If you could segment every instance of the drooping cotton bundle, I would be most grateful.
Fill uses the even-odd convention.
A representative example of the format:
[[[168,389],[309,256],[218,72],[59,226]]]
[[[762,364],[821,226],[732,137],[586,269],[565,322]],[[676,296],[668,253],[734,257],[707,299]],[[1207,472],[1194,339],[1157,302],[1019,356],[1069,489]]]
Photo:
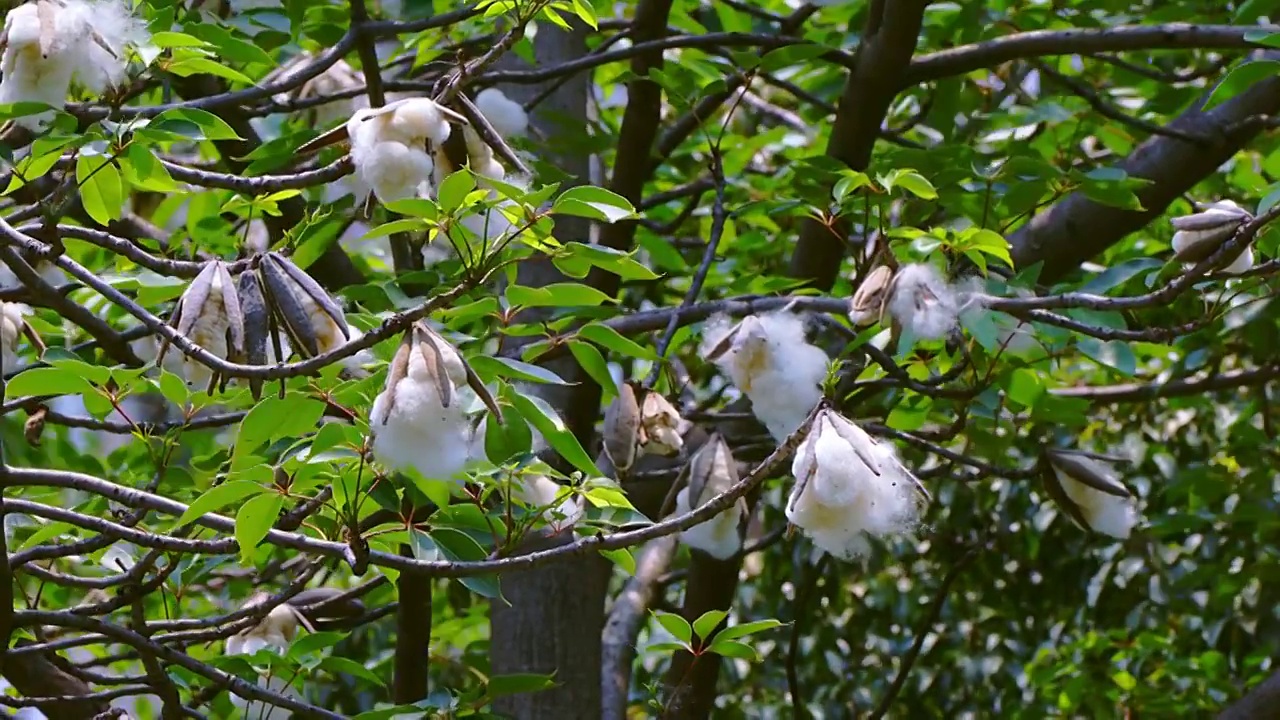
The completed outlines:
[[[1252,220],[1253,216],[1230,199],[1208,204],[1204,210],[1190,215],[1173,218],[1171,222],[1176,231],[1172,240],[1176,258],[1190,265],[1197,264],[1210,256],[1239,229],[1241,225]],[[1221,272],[1239,274],[1248,270],[1255,264],[1252,246],[1246,246]]]
[[[382,203],[413,197],[422,184],[430,181],[434,169],[433,154],[451,135],[450,119],[459,119],[455,113],[427,98],[408,98],[391,103],[380,108],[357,110],[347,123],[346,132],[351,144],[351,155],[356,171],[356,198],[359,203],[365,201],[371,191]]]
[[[17,352],[20,337],[26,333],[33,344],[38,344],[38,338],[24,317],[31,313],[31,308],[24,304],[0,301],[0,374],[7,375],[18,369],[18,359]]]
[[[806,341],[803,320],[798,316],[784,310],[757,316],[748,316],[735,325],[724,314],[712,316],[704,329],[701,353],[729,376],[735,386],[751,400],[753,413],[780,443],[799,427],[822,398],[822,386],[830,360],[824,351]]]
[[[170,324],[193,343],[222,359],[239,357],[243,352],[244,345],[245,323],[236,286],[223,262],[215,260],[207,263],[180,298],[170,319]],[[181,363],[181,374],[190,388],[212,390],[216,382],[215,374],[208,366],[184,354]],[[157,361],[163,363],[168,344],[166,340],[160,344]]]
[[[726,442],[717,432],[695,453],[687,467],[688,485],[677,494],[675,515],[684,515],[735,485],[739,479],[735,460]],[[741,549],[745,521],[748,515],[748,507],[744,498],[739,498],[734,504],[709,520],[681,532],[680,539],[682,543],[718,559],[729,559]]]
[[[896,321],[916,337],[924,339],[943,339],[957,328],[960,314],[971,305],[981,301],[982,295],[969,292],[949,283],[935,267],[924,264],[910,264],[901,268],[893,279],[886,308]]]
[[[475,449],[471,425],[458,390],[469,385],[500,420],[501,415],[496,403],[456,349],[424,323],[416,323],[407,333],[390,366],[385,388],[375,399],[370,415],[370,431],[373,436],[372,450],[375,458],[390,470],[414,468],[427,479],[452,480],[465,467]]]
[[[309,632],[315,632],[310,624],[298,610],[288,603],[283,603],[273,608],[261,622],[227,639],[225,649],[225,655],[252,655],[261,650],[269,650],[282,654],[287,651],[301,626]],[[245,717],[284,720],[292,715],[291,711],[280,707],[250,700],[231,694],[232,705],[244,710]],[[260,677],[258,684],[266,689],[295,699],[302,697],[286,678],[273,675]],[[258,593],[246,603],[246,607],[262,604],[268,597],[265,593]]]
[[[891,444],[874,439],[849,420],[829,409],[818,412],[807,437],[796,453],[792,468],[796,481],[789,496],[785,512],[790,522],[803,530],[819,548],[840,559],[849,560],[870,553],[869,539],[893,537],[908,533],[916,526],[927,492],[915,477],[899,461]]]
[[[146,42],[148,35],[143,22],[132,15],[128,6],[120,0],[38,0],[15,7],[6,15],[3,33],[0,37],[3,53],[0,57],[0,103],[41,102],[58,109],[63,108],[73,79],[95,95],[125,80],[127,66],[126,47]],[[49,112],[15,119],[19,125],[36,131],[52,117]]]
[[[1042,475],[1048,493],[1078,526],[1120,539],[1128,538],[1138,519],[1132,493],[1120,481],[1113,469],[1103,462],[1087,454],[1057,449],[1048,449],[1044,455],[1048,468]]]
[[[507,97],[504,93],[495,88],[487,88],[476,95],[474,102],[477,108],[499,135],[505,139],[512,139],[526,136],[529,122],[523,106]]]

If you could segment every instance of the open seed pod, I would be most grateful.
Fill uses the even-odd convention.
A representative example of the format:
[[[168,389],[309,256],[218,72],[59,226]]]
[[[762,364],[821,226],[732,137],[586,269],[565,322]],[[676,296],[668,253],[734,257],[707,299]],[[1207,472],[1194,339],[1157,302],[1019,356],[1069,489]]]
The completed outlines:
[[[861,284],[851,299],[850,319],[857,326],[868,326],[882,320],[888,300],[892,293],[896,273],[887,265],[881,265],[874,269]]]
[[[413,97],[401,99],[376,108],[367,108],[356,111],[348,122],[338,126],[298,147],[298,154],[313,153],[325,147],[344,142],[350,142],[355,129],[365,123],[374,122],[389,124],[388,132],[381,133],[384,140],[400,142],[409,146],[430,150],[426,145],[429,138],[435,134],[430,126],[441,120],[450,124],[467,125],[467,118],[459,113],[428,98]]]
[[[251,271],[245,271],[238,277],[238,291],[244,323],[244,352],[241,360],[247,364],[256,365],[266,365],[268,361],[267,346],[268,340],[274,335],[272,318],[263,293],[258,273]],[[249,381],[250,392],[255,401],[260,399],[263,381],[252,377]],[[279,339],[276,335],[275,342],[279,345]],[[278,359],[281,354],[277,351]]]
[[[16,365],[18,340],[20,335],[25,336],[41,356],[47,348],[42,339],[25,317],[31,310],[28,306],[18,303],[0,301],[0,374],[7,374],[13,371]]]
[[[660,393],[650,390],[641,390],[640,411],[641,422],[639,430],[639,443],[645,453],[666,456],[675,455],[683,448],[683,439],[680,432],[682,419],[674,406]]]
[[[350,331],[341,307],[317,282],[288,259],[276,252],[269,252],[260,257],[258,264],[259,278],[266,303],[275,319],[277,326],[285,331],[292,347],[305,359],[333,350],[349,339]]]
[[[1110,503],[1114,500],[1127,500],[1133,496],[1130,490],[1122,484],[1114,470],[1105,464],[1103,460],[1118,461],[1122,459],[1098,455],[1090,453],[1053,448],[1042,451],[1040,473],[1047,493],[1081,529],[1098,531],[1121,537],[1127,534],[1127,527],[1121,535],[1099,527],[1099,516],[1107,510],[1102,503]],[[1088,491],[1084,493],[1067,488],[1064,483],[1076,482]],[[1089,502],[1083,504],[1079,501],[1083,498]]]
[[[419,353],[438,396],[441,407],[450,408],[457,400],[457,388],[464,384],[470,386],[499,424],[503,423],[501,411],[491,393],[458,350],[424,321],[417,321],[405,333],[390,366],[384,391],[388,397],[384,407],[379,407],[380,413],[370,418],[371,426],[385,425],[395,406],[395,394],[400,382],[408,376],[411,354]]]
[[[236,285],[233,281],[225,263],[219,259],[208,262],[180,297],[168,321],[169,325],[193,343],[223,358],[237,358],[244,355],[245,322]],[[225,389],[227,378],[221,378],[218,372],[212,372],[207,390],[210,395],[219,383]],[[162,338],[157,352],[156,365],[161,364],[171,344],[169,338]]]
[[[718,432],[713,434],[695,453],[686,467],[689,504],[694,509],[737,484],[740,478],[737,469],[737,464],[728,445]],[[739,498],[733,507],[742,521],[746,519],[748,511],[746,498]]]
[[[1252,215],[1232,201],[1224,200],[1207,205],[1205,209],[1191,215],[1176,217],[1170,221],[1176,231],[1172,241],[1176,259],[1186,263],[1198,263],[1209,257],[1246,222],[1252,220]]]
[[[606,409],[603,424],[602,443],[604,451],[615,468],[620,472],[624,472],[632,467],[636,458],[641,429],[641,410],[636,395],[636,391],[631,383],[623,383],[619,388],[618,394]]]

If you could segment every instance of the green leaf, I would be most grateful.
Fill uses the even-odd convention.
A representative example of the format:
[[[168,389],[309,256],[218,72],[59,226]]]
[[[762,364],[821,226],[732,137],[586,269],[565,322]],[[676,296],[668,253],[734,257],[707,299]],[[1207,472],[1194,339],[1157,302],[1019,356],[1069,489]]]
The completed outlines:
[[[901,187],[917,197],[924,199],[936,199],[938,195],[936,190],[929,181],[913,169],[896,169],[887,174],[878,176],[877,180],[887,193],[896,187]]]
[[[589,245],[577,242],[567,242],[552,255],[555,266],[566,274],[579,279],[586,276],[591,267],[596,267],[619,276],[622,280],[652,280],[661,277],[634,259],[630,254],[599,245]]]
[[[1026,407],[1033,407],[1038,399],[1044,394],[1045,388],[1036,372],[1027,368],[1018,368],[1012,373],[1006,390],[1010,399]]]
[[[661,626],[677,640],[687,645],[692,645],[693,639],[693,628],[684,618],[676,614],[657,611],[650,611]]]
[[[760,69],[766,72],[773,73],[793,65],[801,64],[818,57],[828,52],[828,48],[814,44],[799,44],[778,48],[770,51],[760,58],[759,65]]]
[[[470,535],[452,528],[437,527],[427,534],[445,559],[454,562],[477,562],[485,560],[488,554]],[[486,598],[502,598],[497,574],[457,578],[466,587]]]
[[[593,477],[599,477],[601,473],[574,435],[568,429],[556,411],[542,398],[513,391],[503,394],[520,414],[544,437],[551,447],[575,467]]]
[[[706,648],[706,651],[714,653],[728,658],[741,659],[753,661],[759,661],[759,656],[755,649],[749,645],[733,640],[718,640]]]
[[[193,47],[199,48],[209,46],[206,42],[190,35],[182,33],[166,31],[162,31],[151,34],[151,42],[159,48],[166,49],[172,48]]]
[[[571,307],[596,306],[604,302],[615,302],[610,296],[590,286],[577,283],[554,283],[535,288],[518,285],[510,285],[506,288],[505,295],[510,304],[526,308],[539,307]]]
[[[609,402],[611,398],[617,395],[617,389],[605,359],[598,349],[593,345],[586,342],[570,339],[568,343],[570,351],[579,364],[586,372],[602,389],[604,402]]]
[[[204,139],[211,140],[243,140],[225,121],[210,112],[193,108],[180,108],[165,111],[156,116],[148,127],[157,128],[167,126],[176,128],[184,125],[192,125],[198,128]]]
[[[51,395],[77,395],[94,392],[94,388],[83,376],[71,369],[51,367],[26,369],[6,382],[5,398]]]
[[[274,492],[269,492],[257,496],[244,503],[236,514],[235,525],[235,537],[240,549],[241,562],[247,562],[257,546],[266,536],[277,520],[284,501],[284,496]]]
[[[601,550],[600,554],[623,569],[629,575],[634,576],[636,569],[636,562],[634,557],[628,549],[624,548],[620,548],[615,550]]]
[[[780,627],[784,624],[776,619],[766,619],[746,623],[742,623],[721,629],[715,636],[716,641],[735,639]]]
[[[297,437],[312,431],[324,412],[325,406],[323,402],[297,394],[289,394],[285,398],[271,397],[265,398],[249,411],[241,421],[233,456],[233,467],[238,467],[237,461],[245,457],[263,444],[282,437]]]
[[[117,158],[121,165],[122,176],[131,185],[141,190],[166,193],[176,191],[178,187],[167,170],[158,160],[150,147],[141,142],[133,142],[128,145],[122,158]]]
[[[308,633],[297,638],[291,643],[286,653],[286,657],[297,660],[301,660],[307,656],[333,646],[345,639],[346,635],[343,633],[328,631]]]
[[[469,365],[484,379],[496,377],[502,377],[533,382],[562,385],[571,385],[577,383],[569,383],[552,371],[539,366],[505,357],[482,355],[478,355],[468,359]]]
[[[318,667],[340,677],[345,675],[359,678],[373,685],[386,687],[385,683],[380,676],[368,669],[362,664],[350,659],[334,655],[330,655],[322,660]]]
[[[204,57],[186,57],[168,65],[166,69],[172,74],[184,77],[199,74],[208,74],[252,86],[255,82],[243,73],[221,64],[212,59]]]
[[[624,355],[653,362],[658,359],[656,353],[651,349],[638,344],[607,325],[593,322],[586,325],[578,330],[577,336],[587,339],[607,349]]]
[[[592,186],[577,186],[565,191],[557,198],[552,207],[552,213],[564,214],[585,217],[611,223],[634,216],[635,208],[627,199],[606,189]]]
[[[206,514],[214,512],[234,503],[238,502],[252,495],[271,492],[258,483],[250,480],[232,480],[213,487],[206,491],[193,501],[176,523],[182,525],[196,520]]]
[[[124,192],[122,187],[120,173],[107,156],[82,154],[76,161],[76,177],[84,210],[97,222],[103,225],[121,217],[124,200]]]
[[[1243,93],[1256,83],[1280,74],[1280,61],[1264,59],[1243,62],[1231,70],[1215,88],[1203,107],[1204,112]]]
[[[692,626],[696,637],[703,641],[707,640],[715,629],[728,615],[727,611],[721,610],[709,610],[696,619]]]
[[[486,687],[486,692],[490,699],[513,694],[536,692],[554,687],[554,675],[528,674],[510,674],[490,677]]]
[[[437,201],[440,209],[446,212],[450,212],[462,205],[464,199],[476,186],[475,179],[470,171],[463,169],[454,172],[447,177],[440,184],[437,196]]]

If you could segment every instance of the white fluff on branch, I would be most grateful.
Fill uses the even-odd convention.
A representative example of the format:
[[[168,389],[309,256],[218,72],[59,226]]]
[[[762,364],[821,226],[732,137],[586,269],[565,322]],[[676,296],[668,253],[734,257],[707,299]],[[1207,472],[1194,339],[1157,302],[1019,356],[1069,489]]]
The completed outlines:
[[[128,6],[120,0],[42,0],[17,6],[6,15],[3,33],[5,48],[0,60],[0,103],[41,102],[59,109],[63,108],[73,79],[96,95],[123,82],[126,76],[127,65],[126,46],[146,43],[148,34],[142,21],[132,15]],[[14,119],[18,124],[32,130],[39,130],[51,117],[51,112]]]
[[[739,528],[740,515],[731,508],[716,515],[712,519],[681,532],[680,541],[687,546],[697,549],[715,558],[723,560],[734,556],[741,549],[742,541]],[[689,489],[685,488],[678,493],[675,505],[675,515],[684,515],[693,510],[688,501]]]
[[[529,124],[528,117],[522,105],[512,100],[497,88],[488,88],[475,95],[474,102],[476,107],[499,135],[505,139],[509,139],[526,136]]]
[[[445,353],[444,362],[448,379],[436,378],[429,370],[424,355],[415,348],[408,355],[406,375],[391,388],[384,389],[376,398],[370,416],[371,429],[375,431],[372,449],[375,458],[389,469],[398,470],[414,468],[426,478],[446,480],[453,479],[466,465],[470,457],[471,430],[464,403],[455,397],[447,408],[442,403],[437,381],[453,382],[455,388],[466,386],[466,373],[460,358],[455,354]]]
[[[413,197],[420,186],[431,179],[435,164],[426,148],[428,143],[438,147],[448,139],[452,130],[440,105],[427,98],[409,98],[375,109],[357,110],[348,122],[347,130],[351,145],[351,155],[355,170],[355,194],[358,202],[364,202],[371,191],[382,203]]]
[[[887,306],[888,311],[898,323],[917,337],[924,339],[943,339],[957,326],[961,313],[973,305],[981,302],[983,295],[949,283],[935,267],[925,264],[910,264],[901,268],[896,276]]]
[[[1125,487],[1109,465],[1090,457],[1073,453],[1069,455],[1050,455],[1050,467],[1068,504],[1067,514],[1077,525],[1082,523],[1089,529],[1119,539],[1125,539],[1129,537],[1139,518],[1131,492]],[[1110,488],[1111,492],[1105,492],[1098,487]]]
[[[796,453],[792,468],[796,481],[786,505],[786,516],[791,523],[802,529],[817,547],[843,560],[850,560],[870,553],[869,537],[884,538],[908,533],[918,524],[920,508],[916,495],[918,482],[898,459],[891,444],[878,442],[847,419],[829,410],[823,410],[815,419],[811,432]]]
[[[712,360],[751,401],[753,412],[779,443],[798,429],[822,397],[822,386],[830,360],[824,351],[806,341],[803,320],[791,312],[780,311],[757,316],[748,316],[735,326],[723,313],[712,316],[705,325],[701,353]]]
[[[24,304],[0,301],[0,370],[5,374],[9,374],[18,368],[17,348],[25,325],[25,316],[31,313],[31,308]]]

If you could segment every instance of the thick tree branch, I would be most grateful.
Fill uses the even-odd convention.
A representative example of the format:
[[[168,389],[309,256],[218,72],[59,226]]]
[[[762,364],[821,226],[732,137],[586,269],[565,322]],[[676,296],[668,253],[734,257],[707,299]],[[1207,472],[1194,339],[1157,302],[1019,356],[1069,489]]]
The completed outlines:
[[[1249,118],[1280,112],[1280,78],[1272,77],[1260,81],[1236,97],[1207,111],[1202,111],[1203,99],[1172,122],[1170,126],[1181,132],[1216,140],[1212,145],[1193,144],[1177,138],[1161,136],[1148,139],[1118,166],[1131,177],[1152,181],[1137,189],[1136,193],[1144,209],[1139,212],[1095,203],[1082,192],[1074,193],[1033,218],[1010,236],[1011,254],[1016,267],[1021,268],[1043,261],[1042,282],[1052,282],[1071,272],[1082,262],[1096,255],[1165,212],[1168,205],[1215,171],[1260,132],[1260,126],[1248,123]]]
[[[1189,23],[1169,23],[1160,25],[1122,26],[1100,29],[1040,30],[1020,33],[922,55],[912,61],[910,66],[900,78],[900,88],[948,77],[952,77],[1017,59],[1041,56],[1163,49],[1240,49],[1258,47],[1243,40],[1245,33],[1251,31],[1280,32],[1280,26],[1264,26],[1197,25]]]
[[[878,0],[871,4],[870,13],[853,68],[846,82],[825,153],[856,170],[863,170],[868,166],[874,145],[889,107],[903,85],[902,79],[916,46],[926,4],[925,0]],[[845,250],[844,231],[839,223],[833,229],[815,220],[808,220],[803,225],[797,246],[791,258],[790,276],[810,280],[813,286],[821,290],[829,290],[838,274]]]

